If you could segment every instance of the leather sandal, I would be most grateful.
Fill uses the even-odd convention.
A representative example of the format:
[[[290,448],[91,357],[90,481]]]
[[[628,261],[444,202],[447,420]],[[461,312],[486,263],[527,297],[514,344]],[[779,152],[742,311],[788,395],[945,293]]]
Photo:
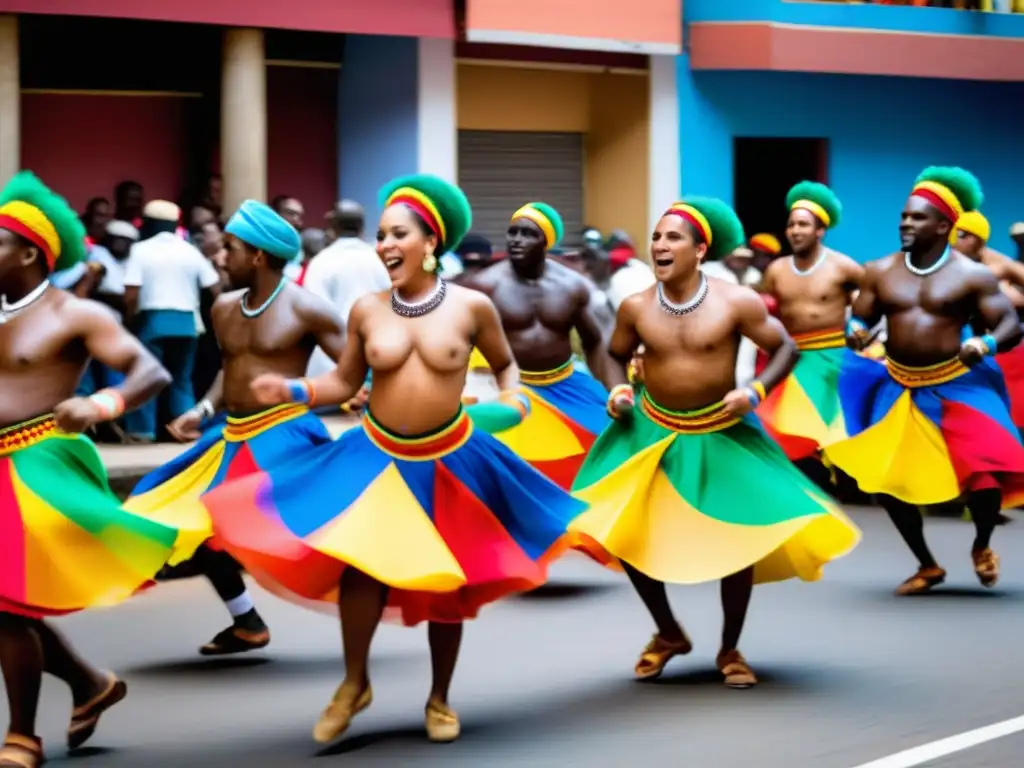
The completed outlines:
[[[982,586],[989,588],[994,587],[998,580],[1000,563],[998,555],[990,548],[986,548],[981,550],[972,551],[972,559],[974,564],[975,572]]]
[[[331,702],[323,711],[313,730],[313,737],[316,742],[325,744],[333,741],[343,734],[349,727],[353,718],[358,714],[369,707],[373,698],[371,686],[368,685],[354,701],[340,701],[343,686],[339,686]]]
[[[938,566],[922,567],[912,576],[905,581],[896,589],[895,594],[899,596],[916,595],[925,593],[944,582],[946,577],[946,571]]]
[[[461,725],[457,714],[448,706],[434,701],[427,703],[425,714],[425,726],[428,739],[435,743],[450,743],[459,738],[461,731]]]
[[[43,750],[42,741],[37,737],[8,733],[0,750],[0,768],[39,768],[45,761]]]
[[[232,655],[262,649],[270,644],[270,629],[248,630],[235,626],[231,626],[220,632],[208,643],[200,647],[199,652],[201,656],[219,656]]]
[[[724,652],[720,652],[716,660],[716,664],[723,675],[726,686],[736,689],[745,689],[753,687],[759,682],[741,653],[737,649]]]
[[[111,673],[106,673],[108,682],[103,691],[87,703],[73,709],[70,723],[67,733],[67,745],[70,750],[76,749],[84,744],[94,733],[103,713],[124,699],[127,693],[127,685]]]
[[[655,679],[661,675],[668,662],[677,655],[685,655],[691,652],[693,648],[692,642],[684,632],[682,641],[671,642],[664,639],[659,634],[655,634],[642,653],[634,669],[636,678],[642,680]]]

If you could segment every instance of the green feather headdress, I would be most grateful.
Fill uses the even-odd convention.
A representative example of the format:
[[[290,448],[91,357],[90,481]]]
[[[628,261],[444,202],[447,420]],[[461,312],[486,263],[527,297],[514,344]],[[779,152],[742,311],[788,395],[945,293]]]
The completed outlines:
[[[691,197],[672,205],[666,213],[680,215],[697,229],[703,229],[705,222],[711,234],[706,259],[712,261],[721,259],[745,243],[745,234],[741,223],[732,207],[720,199],[707,197]],[[705,221],[694,223],[691,213],[685,210],[692,207]]]
[[[36,175],[29,171],[21,171],[15,175],[0,193],[0,228],[5,228],[27,239],[43,251],[50,271],[59,271],[72,267],[86,257],[86,231],[76,212],[72,209],[65,199],[48,188]]]
[[[834,192],[827,186],[818,182],[808,181],[802,181],[791,188],[786,197],[786,208],[791,211],[798,208],[808,211],[817,217],[826,228],[833,228],[839,224],[842,214],[842,204]]]
[[[438,236],[438,255],[452,250],[457,247],[472,225],[472,211],[465,194],[456,186],[436,176],[427,174],[414,174],[393,179],[380,190],[379,199],[382,209],[398,203],[404,204],[417,213]]]

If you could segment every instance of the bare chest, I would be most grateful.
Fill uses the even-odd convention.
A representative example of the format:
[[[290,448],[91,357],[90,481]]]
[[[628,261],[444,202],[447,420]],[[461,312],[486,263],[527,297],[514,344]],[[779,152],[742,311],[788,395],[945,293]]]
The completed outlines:
[[[368,322],[364,334],[364,348],[367,363],[372,370],[392,370],[402,366],[413,357],[419,358],[430,368],[441,371],[451,371],[466,366],[472,345],[470,323],[459,313],[438,311],[418,318],[399,317],[391,313],[380,312]]]
[[[636,328],[645,349],[657,355],[670,355],[682,352],[692,354],[704,354],[735,344],[735,323],[730,314],[718,312],[713,306],[705,306],[687,315],[675,316],[663,310],[656,304],[644,311],[638,320]]]
[[[538,324],[555,329],[571,324],[571,320],[573,311],[570,290],[556,281],[545,279],[528,283],[511,280],[502,282],[492,294],[492,298],[506,328],[513,330],[525,328]]]
[[[844,277],[842,271],[826,261],[818,268],[803,274],[793,271],[792,262],[777,273],[775,280],[775,297],[782,302],[806,301],[827,302],[845,298]]]
[[[245,317],[236,307],[235,310],[227,312],[217,325],[218,342],[225,355],[232,357],[247,354],[253,354],[261,356],[271,356],[294,349],[307,341],[308,331],[295,315],[289,312],[266,313],[254,318]]]
[[[19,316],[10,319],[0,324],[0,370],[11,371],[25,371],[38,367],[70,361],[76,357],[85,357],[86,353],[83,345],[76,356],[74,347],[74,337],[71,332],[48,323],[38,315],[33,317]]]
[[[877,289],[878,297],[883,305],[893,311],[905,311],[917,308],[922,309],[931,314],[942,316],[953,316],[961,313],[969,294],[960,274],[956,270],[947,269],[925,276],[914,275],[908,271],[894,268],[887,273]]]

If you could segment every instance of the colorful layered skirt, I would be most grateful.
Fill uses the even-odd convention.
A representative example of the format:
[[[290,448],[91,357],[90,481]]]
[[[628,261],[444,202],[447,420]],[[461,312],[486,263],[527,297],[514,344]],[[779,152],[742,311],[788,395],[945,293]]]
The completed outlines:
[[[771,392],[757,410],[757,414],[769,435],[780,445],[790,460],[794,461],[816,456],[823,446],[846,437],[838,391],[838,381],[844,360],[854,355],[845,347],[845,332],[840,329],[793,335],[801,355],[793,371],[782,383]]]
[[[249,415],[229,415],[225,423],[211,428],[188,450],[143,478],[125,503],[126,509],[151,519],[174,526],[201,543],[209,538],[213,531],[209,515],[199,499],[204,493],[226,482],[250,475],[300,456],[311,448],[331,442],[331,437],[323,422],[303,405],[286,404]]]
[[[1024,343],[1003,354],[996,355],[995,360],[1003,374],[1010,402],[1011,419],[1018,430],[1024,429]]]
[[[506,595],[535,588],[546,582],[548,562],[577,541],[566,530],[586,506],[556,486],[490,435],[476,428],[464,409],[450,422],[433,433],[410,437],[388,431],[367,412],[360,427],[294,461],[222,486],[203,497],[219,541],[266,589],[306,606],[336,612],[340,579],[345,568],[353,567],[389,587],[387,616],[411,626],[423,621],[455,622],[476,616],[481,607]]]
[[[574,494],[591,506],[570,528],[596,542],[613,555],[656,580],[685,584],[717,580],[754,565],[755,582],[771,582],[796,577],[810,581],[821,577],[824,564],[849,552],[861,538],[858,528],[794,466],[763,430],[753,414],[741,419],[729,416],[721,403],[689,412],[674,412],[657,405],[644,390],[629,418],[614,422],[598,437],[577,477]]]
[[[999,366],[989,357],[970,369],[956,359],[928,367],[907,367],[889,358],[884,364],[858,357],[845,367],[838,386],[848,438],[826,447],[826,457],[831,463],[853,478],[864,492],[888,495],[919,506],[953,501],[967,491],[998,487],[1002,490],[1004,509],[1024,503],[1024,450],[1010,414],[1009,399]]]
[[[570,360],[559,368],[545,372],[519,372],[523,391],[530,401],[530,413],[517,427],[494,434],[501,442],[562,488],[569,490],[590,448],[598,436],[609,424],[606,408],[608,394],[602,385],[590,375],[575,370]]]
[[[51,416],[44,416],[0,431],[0,611],[34,617],[54,616],[122,602],[147,585],[166,562],[190,558],[198,543],[171,526],[125,510],[110,488],[102,461],[91,441],[84,436],[59,433]]]

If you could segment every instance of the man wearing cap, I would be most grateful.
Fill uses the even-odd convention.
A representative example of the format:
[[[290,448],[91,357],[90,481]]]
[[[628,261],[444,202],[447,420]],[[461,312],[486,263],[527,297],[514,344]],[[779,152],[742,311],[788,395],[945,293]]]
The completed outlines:
[[[142,241],[133,246],[126,265],[124,278],[126,323],[172,375],[173,381],[167,391],[169,416],[176,418],[195,406],[192,376],[198,332],[197,322],[201,289],[216,295],[219,291],[220,278],[212,264],[193,245],[176,234],[181,214],[177,204],[157,200],[145,205],[141,227]],[[153,442],[157,435],[157,403],[152,402],[125,417],[129,437],[138,442]]]
[[[522,206],[510,219],[506,243],[508,258],[464,282],[465,287],[483,292],[495,303],[520,372],[520,379],[531,402],[531,412],[521,424],[495,436],[560,486],[569,488],[591,444],[609,422],[605,408],[607,392],[595,378],[573,368],[572,330],[577,332],[590,369],[597,377],[605,374],[607,356],[603,329],[592,308],[593,285],[582,275],[546,256],[563,236],[563,224],[558,212],[546,203],[534,202]]]
[[[319,344],[333,360],[340,357],[344,341],[343,324],[329,303],[295,284],[285,274],[285,267],[301,257],[299,233],[285,219],[261,202],[246,200],[226,225],[227,254],[225,266],[234,291],[220,296],[211,310],[212,325],[223,356],[222,370],[198,405],[178,417],[167,430],[180,441],[198,440],[189,450],[141,480],[125,507],[141,515],[167,508],[183,522],[199,519],[209,522],[199,497],[228,480],[233,480],[294,458],[307,449],[331,441],[328,431],[307,405],[291,405],[267,409],[254,400],[249,384],[260,374],[276,373],[289,378],[303,377],[313,352]],[[232,617],[232,624],[199,649],[202,655],[227,655],[263,648],[271,641],[269,632],[241,578],[237,563],[218,549],[215,540],[200,548],[192,562],[210,580]],[[226,422],[218,429],[199,430],[219,412],[226,412]]]

